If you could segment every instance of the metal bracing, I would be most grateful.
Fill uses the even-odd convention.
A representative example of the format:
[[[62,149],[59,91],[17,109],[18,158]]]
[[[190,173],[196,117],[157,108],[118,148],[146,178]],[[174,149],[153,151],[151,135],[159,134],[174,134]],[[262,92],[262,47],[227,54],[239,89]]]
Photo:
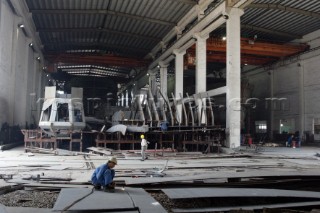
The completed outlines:
[[[320,13],[308,11],[291,7],[284,6],[279,4],[272,4],[258,3],[254,3],[247,6],[250,8],[256,8],[267,9],[278,10],[290,12],[298,14],[307,16],[316,18],[320,18]]]
[[[73,9],[75,10],[61,9],[58,10],[54,9],[34,9],[29,11],[34,14],[103,14],[113,15],[115,16],[124,17],[132,19],[154,23],[164,25],[171,26],[175,26],[175,23],[161,20],[149,18],[142,16],[134,15],[126,13],[113,11],[109,10],[85,10]]]

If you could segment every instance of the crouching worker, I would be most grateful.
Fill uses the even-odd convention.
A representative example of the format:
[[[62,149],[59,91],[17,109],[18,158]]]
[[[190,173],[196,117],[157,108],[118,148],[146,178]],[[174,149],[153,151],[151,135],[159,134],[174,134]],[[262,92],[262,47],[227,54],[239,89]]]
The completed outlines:
[[[114,192],[115,190],[115,184],[113,181],[114,175],[115,177],[115,172],[113,169],[117,163],[117,159],[114,157],[112,157],[107,163],[102,165],[95,169],[94,173],[93,173],[91,178],[92,184],[93,184],[95,189],[100,190],[102,186],[103,188],[103,190],[107,192]]]

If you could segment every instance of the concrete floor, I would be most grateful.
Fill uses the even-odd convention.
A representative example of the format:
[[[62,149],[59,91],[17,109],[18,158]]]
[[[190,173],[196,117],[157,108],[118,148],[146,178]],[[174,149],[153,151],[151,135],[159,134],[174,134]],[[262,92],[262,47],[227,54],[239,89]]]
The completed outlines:
[[[257,175],[269,175],[277,177],[281,177],[281,175],[313,175],[320,176],[320,158],[316,156],[320,151],[320,147],[304,147],[295,149],[283,147],[263,147],[262,152],[257,153],[249,149],[244,149],[237,152],[233,150],[227,150],[229,154],[211,154],[205,155],[197,153],[190,153],[173,155],[171,152],[168,156],[155,156],[151,154],[148,160],[142,162],[137,155],[129,157],[123,155],[119,155],[115,180],[119,183],[117,187],[128,187],[124,184],[131,184],[135,185],[135,181],[139,183],[161,183],[177,181],[170,186],[174,187],[178,184],[193,184],[200,180],[204,184],[223,184],[229,182],[229,178],[236,177],[242,177],[242,181],[250,180]],[[0,174],[13,174],[13,179],[6,181],[0,179],[0,190],[11,184],[23,183],[25,187],[32,189],[50,189],[55,187],[60,188],[70,187],[75,188],[92,187],[89,182],[93,169],[88,167],[86,162],[90,162],[96,167],[106,162],[109,156],[99,156],[99,155],[84,157],[83,155],[69,156],[57,156],[52,154],[30,153],[25,153],[23,147],[19,147],[11,150],[0,152]],[[70,182],[56,184],[33,180],[24,180],[29,177],[39,175],[43,178],[72,178]],[[145,174],[161,169],[166,163],[168,159],[168,169],[163,172],[167,175],[163,177],[156,177]],[[160,184],[151,187],[158,188],[165,186]]]
[[[213,171],[228,172],[232,172],[242,168],[246,171],[290,171],[300,171],[302,168],[309,172],[309,169],[314,171],[320,167],[319,158],[314,155],[320,152],[320,147],[304,147],[295,149],[282,147],[264,147],[263,153],[255,153],[243,151],[241,153],[250,155],[246,157],[234,155],[219,154],[199,155],[177,156],[164,157],[158,156],[156,158],[152,156],[147,160],[143,162],[138,159],[118,159],[118,164],[116,167],[117,174],[116,180],[122,180],[127,179],[124,174],[137,173],[158,168],[162,168],[168,159],[168,170],[164,172],[170,177],[197,174],[205,174]],[[91,156],[85,160],[82,155],[74,156],[55,156],[51,154],[46,154],[34,153],[34,157],[25,152],[22,146],[11,150],[0,152],[0,174],[13,174],[15,180],[32,175],[43,174],[48,177],[73,178],[72,182],[88,182],[94,169],[88,169],[85,162],[92,162],[96,167],[106,162],[109,156]]]

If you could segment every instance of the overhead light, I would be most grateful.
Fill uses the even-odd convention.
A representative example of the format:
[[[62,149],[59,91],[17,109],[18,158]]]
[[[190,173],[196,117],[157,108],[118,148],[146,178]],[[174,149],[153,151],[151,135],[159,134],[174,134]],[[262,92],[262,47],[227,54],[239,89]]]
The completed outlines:
[[[19,24],[18,27],[20,28],[24,28],[24,25],[23,24]]]
[[[226,38],[225,36],[221,38],[223,39],[221,40],[224,40],[225,42]]]
[[[42,58],[38,57],[35,59],[39,60]]]
[[[149,76],[149,73],[147,73],[147,76]]]
[[[160,68],[160,65],[157,65],[157,68]]]
[[[32,41],[30,44],[29,42],[29,46],[32,47],[33,45]]]
[[[44,67],[41,68],[44,70],[46,70],[48,68],[44,66]]]
[[[245,63],[244,65],[247,66],[249,64]]]
[[[135,86],[135,84],[132,85]]]
[[[48,73],[46,76],[49,77]]]

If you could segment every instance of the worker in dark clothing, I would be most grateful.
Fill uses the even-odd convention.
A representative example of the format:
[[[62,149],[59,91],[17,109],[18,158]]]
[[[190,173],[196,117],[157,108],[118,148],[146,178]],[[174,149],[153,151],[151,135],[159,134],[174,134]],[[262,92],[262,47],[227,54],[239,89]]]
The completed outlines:
[[[286,144],[287,147],[291,147],[294,136],[295,135],[291,135],[290,133],[288,140]]]
[[[113,169],[117,163],[117,159],[114,157],[112,157],[107,163],[102,165],[95,169],[94,173],[93,173],[91,178],[92,184],[93,184],[95,189],[100,190],[102,186],[103,188],[103,190],[107,192],[114,192],[115,188],[115,184],[113,181],[114,175],[115,177],[115,172]]]

